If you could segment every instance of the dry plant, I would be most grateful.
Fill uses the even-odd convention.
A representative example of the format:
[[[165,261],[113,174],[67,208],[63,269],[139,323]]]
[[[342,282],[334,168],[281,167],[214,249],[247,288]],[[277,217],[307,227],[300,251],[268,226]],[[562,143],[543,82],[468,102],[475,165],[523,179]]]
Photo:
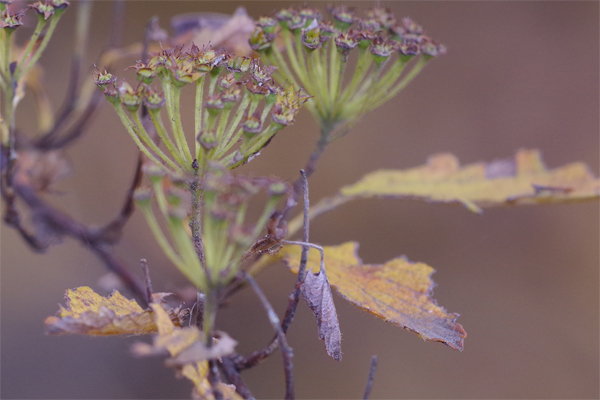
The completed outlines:
[[[460,203],[475,213],[484,207],[598,199],[600,183],[579,163],[552,170],[545,168],[537,151],[519,151],[513,159],[462,166],[449,154],[432,157],[426,165],[407,170],[378,170],[311,207],[307,182],[325,149],[350,132],[362,115],[395,98],[433,59],[446,53],[445,47],[425,34],[424,28],[410,18],[397,19],[388,9],[376,7],[359,16],[345,6],[329,7],[327,16],[313,8],[283,9],[252,22],[242,10],[199,31],[188,29],[190,20],[180,19],[181,30],[170,39],[154,20],[149,22],[144,43],[122,48],[116,33],[97,64],[95,80],[81,79],[82,61],[91,15],[92,2],[77,2],[78,19],[68,99],[58,116],[51,115],[39,76],[41,68],[38,62],[69,2],[54,0],[30,4],[29,9],[37,14],[38,24],[23,48],[13,39],[24,13],[1,1],[0,82],[2,89],[2,190],[5,223],[16,229],[33,250],[43,252],[60,237],[71,237],[84,243],[125,285],[137,301],[127,299],[116,291],[105,299],[86,286],[66,291],[67,305],[45,321],[48,334],[123,335],[153,334],[152,344],[138,342],[132,350],[136,356],[168,355],[166,364],[193,382],[192,397],[209,399],[254,398],[240,375],[279,349],[285,374],[285,398],[294,399],[293,351],[285,338],[302,297],[313,312],[327,353],[338,362],[342,359],[340,328],[330,286],[348,301],[427,340],[441,342],[460,352],[467,333],[456,320],[458,314],[446,312],[432,297],[432,266],[398,257],[380,265],[365,264],[358,258],[356,242],[323,248],[309,241],[310,220],[350,200],[376,197],[413,198],[437,202]],[[119,214],[101,228],[88,227],[46,201],[51,186],[69,171],[61,152],[84,134],[90,117],[101,104],[102,93],[141,152],[136,173]],[[189,308],[168,306],[166,293],[153,293],[147,261],[142,259],[143,280],[115,258],[109,247],[120,239],[125,224],[136,208],[142,212],[157,243],[171,262],[196,288],[197,295]],[[320,140],[293,185],[276,178],[248,177],[232,171],[262,154],[278,133],[290,127],[303,107],[309,111],[320,126]],[[215,318],[222,304],[244,288],[251,288],[260,299],[275,334],[265,347],[245,356],[236,352],[237,341],[215,327]],[[253,278],[281,259],[298,276],[282,319]],[[38,134],[22,132],[15,119],[15,110],[26,93],[35,98],[40,123]],[[114,61],[134,56],[141,58],[132,67],[139,81],[131,85],[110,72]],[[182,90],[195,92],[194,116],[181,115],[180,101]],[[248,222],[247,209],[259,192],[267,193],[259,218]],[[369,398],[377,362],[373,357],[364,397]],[[183,119],[193,118],[194,131],[185,133]],[[301,241],[291,238],[302,229]],[[302,197],[303,211],[296,209]]]

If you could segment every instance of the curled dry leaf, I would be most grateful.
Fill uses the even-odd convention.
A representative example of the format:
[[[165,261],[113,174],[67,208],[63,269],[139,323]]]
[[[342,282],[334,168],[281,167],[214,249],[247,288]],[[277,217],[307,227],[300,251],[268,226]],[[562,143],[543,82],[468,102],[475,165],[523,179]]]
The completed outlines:
[[[449,313],[431,298],[434,284],[430,277],[435,269],[423,263],[413,263],[404,258],[396,258],[380,265],[363,264],[356,254],[358,247],[357,242],[348,242],[338,246],[324,247],[325,261],[329,283],[347,300],[363,309],[404,328],[416,332],[425,340],[442,342],[453,349],[462,351],[466,332],[460,324],[455,322],[459,314]],[[292,246],[286,246],[279,252],[293,272],[297,273],[301,250]],[[320,255],[316,250],[310,249],[307,269],[318,270],[320,263]]]
[[[321,269],[315,274],[309,272],[301,286],[301,293],[306,302],[317,318],[319,339],[324,340],[328,355],[337,361],[341,361],[342,356],[341,347],[341,334],[336,309],[333,300],[331,291],[325,270]]]
[[[80,287],[72,290],[68,289],[65,296],[67,303],[66,307],[60,306],[59,315],[46,318],[45,323],[46,333],[55,335],[60,334],[111,335],[128,335],[149,334],[157,332],[157,327],[154,317],[154,312],[149,309],[144,310],[133,300],[128,300],[115,290],[109,297],[102,297],[88,287]],[[167,315],[172,324],[181,325],[179,307],[168,311]],[[155,302],[167,295],[166,293],[155,293]]]
[[[546,169],[538,150],[519,150],[513,158],[486,163],[482,162],[471,164],[461,167],[458,160],[454,155],[447,153],[434,155],[430,157],[425,165],[405,170],[381,170],[370,173],[354,184],[343,187],[337,195],[320,201],[310,211],[310,217],[313,218],[353,199],[380,197],[385,198],[412,198],[432,202],[461,203],[471,211],[481,213],[481,207],[511,205],[572,202],[577,201],[597,200],[600,196],[600,180],[594,176],[586,165],[580,162],[572,163],[556,169]],[[301,226],[303,218],[299,217],[289,224],[288,229],[290,233],[296,232]]]
[[[166,310],[161,305],[154,303],[150,305],[153,311],[158,333],[154,338],[152,345],[144,343],[137,343],[131,348],[134,354],[140,356],[167,354],[171,356],[167,361],[167,365],[177,368],[179,373],[194,383],[193,397],[200,399],[214,399],[208,377],[208,364],[207,360],[219,358],[233,353],[237,342],[223,332],[219,332],[219,340],[210,348],[206,348],[204,335],[196,326],[182,328],[174,324]],[[224,399],[242,399],[236,394],[234,386],[220,383],[218,387]]]

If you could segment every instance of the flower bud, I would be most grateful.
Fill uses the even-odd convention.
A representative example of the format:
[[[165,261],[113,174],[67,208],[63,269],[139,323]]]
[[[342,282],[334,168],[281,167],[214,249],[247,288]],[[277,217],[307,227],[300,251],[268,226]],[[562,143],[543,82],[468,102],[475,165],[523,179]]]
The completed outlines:
[[[250,47],[254,50],[258,52],[263,51],[271,47],[272,43],[275,38],[275,33],[268,33],[262,28],[257,26],[254,30],[250,37],[249,42]]]
[[[248,116],[242,127],[244,134],[251,134],[245,136],[252,137],[256,134],[260,133],[262,129],[261,114],[257,109],[252,116]]]
[[[351,29],[346,32],[342,32],[335,38],[335,42],[337,49],[343,56],[347,56],[351,50],[355,48],[359,43],[356,39],[357,37]]]
[[[396,24],[396,20],[393,14],[390,9],[386,8],[379,7],[375,7],[365,12],[368,18],[372,19],[378,22],[380,26],[386,29],[390,29],[392,27]]]
[[[397,43],[388,40],[384,42],[383,37],[379,36],[374,39],[369,49],[373,56],[374,61],[378,66],[382,64],[386,61],[395,49],[397,45]]]
[[[11,32],[23,24],[21,20],[24,12],[21,10],[15,13],[11,13],[8,7],[3,11],[1,12],[0,17],[0,28],[3,28]]]
[[[205,132],[200,132],[197,136],[197,140],[202,147],[206,150],[214,149],[217,145],[217,140],[214,131],[203,131]]]
[[[162,168],[152,162],[148,162],[143,165],[142,169],[144,173],[150,180],[154,184],[160,183],[165,176],[165,172]]]
[[[96,75],[96,77],[94,81],[95,83],[100,89],[105,90],[110,84],[114,84],[117,80],[117,78],[113,75],[105,70],[104,69],[104,73],[101,73],[99,69],[94,64]]]
[[[166,102],[163,92],[159,94],[151,88],[152,87],[147,86],[144,91],[145,95],[144,99],[144,103],[148,109],[153,110],[158,110],[164,106]]]
[[[131,87],[128,83],[123,81],[118,87],[118,90],[120,97],[121,102],[126,109],[131,112],[136,112],[142,103],[143,99],[142,92],[143,94],[143,89],[140,87],[136,90]]]
[[[425,32],[423,26],[417,23],[409,17],[404,17],[401,22],[402,26],[408,34],[409,33],[420,35]]]
[[[155,66],[143,63],[141,60],[138,60],[135,65],[128,67],[136,70],[136,75],[138,80],[146,84],[150,84],[155,76]]]
[[[232,58],[228,60],[227,67],[228,70],[235,73],[243,73],[247,72],[250,68],[252,63],[252,58],[248,57],[241,56],[241,57]]]
[[[321,32],[317,20],[313,19],[309,26],[307,28],[302,30],[302,37],[301,35],[302,44],[310,50],[314,50],[320,48],[322,43],[328,39],[325,35],[325,37],[321,36]]]
[[[435,57],[446,53],[446,47],[443,45],[424,35],[420,45],[420,49],[421,53],[427,56],[431,57]]]
[[[145,207],[150,206],[150,204],[152,196],[152,191],[148,188],[136,188],[133,194],[133,200],[141,207]]]
[[[347,31],[353,23],[355,19],[354,13],[354,9],[346,7],[342,5],[338,7],[332,6],[328,7],[329,13],[333,16],[334,20],[334,24],[337,29],[341,31]]]
[[[277,20],[271,17],[265,16],[261,16],[256,23],[256,25],[263,29],[265,33],[274,33],[276,25],[277,25]]]
[[[275,17],[279,22],[280,26],[284,29],[290,29],[289,27],[289,23],[297,13],[291,8],[286,8],[288,9],[283,9],[279,10],[276,14]]]
[[[44,19],[45,20],[49,20],[47,19],[55,13],[55,11],[54,6],[50,3],[43,3],[40,1],[37,2],[29,5],[29,8],[33,9],[38,15],[39,17]]]

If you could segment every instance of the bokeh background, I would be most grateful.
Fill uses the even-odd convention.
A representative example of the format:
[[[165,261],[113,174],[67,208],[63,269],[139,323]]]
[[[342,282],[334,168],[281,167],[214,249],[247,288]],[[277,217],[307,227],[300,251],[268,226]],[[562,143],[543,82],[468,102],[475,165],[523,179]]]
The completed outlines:
[[[293,349],[298,398],[361,398],[372,354],[380,357],[372,398],[599,398],[599,218],[598,203],[491,209],[477,216],[458,206],[434,205],[411,201],[375,200],[350,203],[312,222],[311,240],[326,246],[353,240],[361,242],[360,257],[373,264],[404,254],[412,260],[425,262],[437,269],[435,299],[451,312],[457,312],[468,334],[462,354],[438,343],[423,342],[418,336],[376,318],[335,297],[343,336],[344,359],[340,364],[327,358],[311,313],[303,303],[288,336]],[[335,193],[337,188],[379,168],[407,168],[423,164],[429,154],[451,151],[464,163],[511,157],[517,148],[540,148],[549,168],[581,159],[598,175],[599,158],[599,2],[554,2],[380,2],[400,16],[411,16],[448,47],[448,54],[433,61],[400,96],[364,117],[349,136],[329,147],[310,183],[312,200]],[[32,253],[13,231],[1,226],[1,398],[164,398],[189,398],[190,384],[163,366],[163,359],[136,359],[129,355],[129,345],[140,338],[47,337],[43,333],[43,318],[54,314],[66,288],[89,285],[106,295],[98,281],[106,274],[103,265],[79,244],[69,240],[41,255]],[[136,161],[136,149],[108,105],[97,114],[87,135],[67,151],[76,173],[61,185],[56,201],[85,223],[101,225],[117,213]],[[316,123],[303,111],[294,126],[280,133],[259,158],[238,171],[249,175],[277,175],[294,181],[317,140]],[[230,13],[242,4],[254,18],[294,2],[128,1],[123,44],[141,41],[145,22],[156,14],[165,28],[171,16],[188,12],[212,11]],[[115,252],[137,273],[140,258],[148,258],[156,291],[171,291],[186,283],[160,252],[140,215],[136,212]],[[265,314],[253,292],[245,289],[219,314],[218,326],[240,342],[238,350],[243,354],[263,346],[273,335]],[[75,10],[69,10],[41,62],[46,69],[46,82],[57,105],[64,98]],[[281,359],[277,353],[260,366],[242,374],[258,398],[282,398],[284,391]],[[257,279],[278,311],[282,313],[296,277],[277,264]],[[111,2],[97,2],[93,16],[87,62],[91,65],[111,31]],[[21,108],[20,123],[27,127],[32,115]],[[359,8],[375,5],[366,1],[350,3]],[[182,112],[191,114],[191,103]],[[309,3],[324,8],[325,3]]]

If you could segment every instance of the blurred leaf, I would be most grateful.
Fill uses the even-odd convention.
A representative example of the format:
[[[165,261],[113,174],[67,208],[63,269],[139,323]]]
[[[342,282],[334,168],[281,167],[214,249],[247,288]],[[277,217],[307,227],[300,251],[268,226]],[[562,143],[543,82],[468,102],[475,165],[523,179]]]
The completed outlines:
[[[393,259],[381,265],[373,265],[363,264],[356,254],[359,245],[353,241],[334,247],[324,247],[325,255],[325,263],[330,284],[347,300],[361,308],[404,328],[415,332],[427,341],[439,341],[456,350],[462,351],[466,333],[461,325],[455,322],[458,314],[448,313],[431,298],[434,284],[430,277],[435,270],[426,264],[409,262],[405,257]],[[297,273],[301,250],[292,246],[286,246],[279,252],[293,272]],[[320,255],[316,250],[310,249],[307,269],[319,270]]]
[[[154,321],[154,312],[149,309],[144,310],[133,300],[129,300],[122,296],[118,291],[114,291],[109,297],[103,297],[97,294],[89,287],[80,287],[73,290],[68,289],[65,296],[67,303],[66,309],[60,305],[59,317],[53,316],[47,317],[45,321],[46,333],[51,334],[74,334],[97,335],[151,334],[157,332],[157,327]],[[179,308],[169,310],[168,314],[170,321],[181,326],[181,321],[179,317]],[[167,293],[154,293],[156,301],[162,299]]]
[[[155,321],[158,328],[158,335],[154,337],[153,344],[139,343],[134,344],[132,351],[139,356],[144,356],[162,354],[167,354],[172,357],[166,361],[168,365],[177,368],[182,375],[193,382],[194,386],[193,397],[200,399],[214,399],[208,377],[208,359],[213,359],[232,354],[237,343],[223,332],[219,332],[220,339],[210,348],[206,347],[204,334],[195,326],[182,328],[175,325],[166,310],[160,304],[152,303],[151,307],[154,312]],[[237,394],[233,385],[219,383],[217,388],[221,391],[224,399],[242,399]]]
[[[326,350],[329,356],[337,361],[341,361],[342,357],[341,346],[341,334],[336,310],[325,270],[321,269],[315,274],[308,272],[301,286],[301,291],[302,295],[317,319],[318,325],[319,339],[325,341]]]
[[[571,202],[576,201],[597,200],[600,195],[600,180],[594,177],[586,165],[580,162],[573,163],[551,170],[546,168],[538,150],[519,150],[513,158],[486,163],[480,162],[460,167],[458,159],[454,155],[446,153],[431,156],[425,165],[407,170],[381,170],[370,173],[354,184],[343,187],[337,195],[320,201],[310,211],[311,219],[353,199],[380,197],[387,198],[411,198],[432,202],[461,203],[471,211],[481,213],[481,207],[512,205]],[[301,227],[302,215],[290,223],[289,232],[294,233]]]
[[[235,11],[233,15],[206,12],[202,13],[191,13],[174,16],[171,20],[171,24],[175,34],[173,40],[173,45],[179,45],[193,43],[201,47],[211,45],[213,49],[224,48],[237,55],[244,56],[250,54],[252,50],[249,45],[249,39],[255,27],[254,20],[249,17],[244,7],[238,7]]]

